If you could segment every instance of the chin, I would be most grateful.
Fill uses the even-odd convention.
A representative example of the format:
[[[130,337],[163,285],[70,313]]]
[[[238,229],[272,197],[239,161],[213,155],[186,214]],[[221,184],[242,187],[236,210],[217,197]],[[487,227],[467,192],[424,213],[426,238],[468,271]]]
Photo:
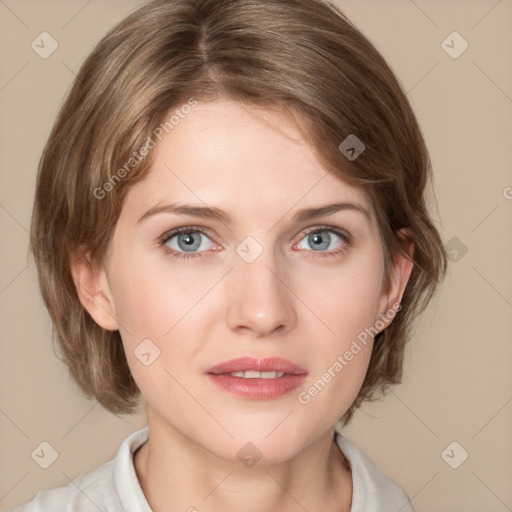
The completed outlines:
[[[282,425],[278,426],[281,419],[274,422],[272,428],[247,428],[236,431],[231,429],[232,439],[224,435],[221,442],[212,446],[211,452],[218,457],[229,462],[243,465],[250,467],[255,464],[276,464],[285,462],[294,458],[307,446],[317,438],[312,434],[308,435],[299,425],[291,424],[286,428]],[[212,445],[210,437],[208,445]]]

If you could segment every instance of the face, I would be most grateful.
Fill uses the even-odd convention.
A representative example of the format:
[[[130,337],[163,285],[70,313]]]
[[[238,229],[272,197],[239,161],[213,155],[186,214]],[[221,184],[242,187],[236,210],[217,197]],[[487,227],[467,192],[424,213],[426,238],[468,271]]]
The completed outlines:
[[[131,371],[147,403],[149,427],[181,436],[226,460],[235,460],[238,449],[251,441],[268,461],[287,460],[329,431],[353,402],[367,372],[373,339],[364,333],[391,307],[391,292],[383,290],[383,252],[373,209],[364,191],[327,172],[294,126],[276,111],[220,100],[200,103],[156,145],[153,166],[146,179],[134,185],[127,194],[104,265],[101,282],[113,316],[120,331]]]

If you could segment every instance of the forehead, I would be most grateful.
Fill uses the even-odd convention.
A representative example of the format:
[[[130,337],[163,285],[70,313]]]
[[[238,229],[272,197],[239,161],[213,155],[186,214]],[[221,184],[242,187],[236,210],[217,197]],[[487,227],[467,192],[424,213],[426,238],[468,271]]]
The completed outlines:
[[[372,212],[370,200],[362,188],[351,185],[322,166],[313,148],[306,142],[298,129],[285,114],[275,109],[245,105],[229,100],[201,102],[155,144],[152,166],[145,179],[134,185],[126,195],[125,206],[133,215],[142,214],[150,207],[167,202],[181,202],[220,207],[228,211],[232,217],[242,216],[255,217],[267,214],[283,215],[283,211],[299,210],[308,206],[338,202],[356,202]]]

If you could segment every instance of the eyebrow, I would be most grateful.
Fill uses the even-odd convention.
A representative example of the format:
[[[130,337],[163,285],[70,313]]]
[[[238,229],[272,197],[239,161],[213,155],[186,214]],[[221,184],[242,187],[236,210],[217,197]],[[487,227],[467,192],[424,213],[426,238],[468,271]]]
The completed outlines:
[[[232,218],[228,213],[221,209],[215,207],[199,206],[183,204],[165,204],[153,206],[141,216],[137,222],[139,223],[152,216],[163,213],[192,216],[202,218],[216,220],[226,224],[232,224]],[[364,215],[369,222],[372,222],[372,218],[369,212],[366,208],[359,204],[351,202],[340,202],[314,208],[309,208],[300,210],[293,216],[293,221],[298,222],[308,221],[318,217],[331,215],[340,211],[355,211]]]

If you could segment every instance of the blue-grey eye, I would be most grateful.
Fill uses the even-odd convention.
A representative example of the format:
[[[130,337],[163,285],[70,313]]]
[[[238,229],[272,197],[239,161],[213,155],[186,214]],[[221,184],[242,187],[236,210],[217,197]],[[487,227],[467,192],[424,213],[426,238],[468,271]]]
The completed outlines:
[[[337,248],[340,244],[339,243],[345,241],[341,235],[330,230],[321,229],[309,233],[299,242],[298,247],[302,249],[309,249],[315,251],[320,251],[333,250]],[[303,240],[307,240],[309,247],[305,247],[301,246]],[[335,243],[338,238],[338,244]]]
[[[170,237],[165,243],[173,250],[187,252],[201,252],[204,250],[212,249],[213,243],[202,233],[198,231],[187,231],[189,232],[178,233]],[[201,249],[201,251],[197,250]]]

